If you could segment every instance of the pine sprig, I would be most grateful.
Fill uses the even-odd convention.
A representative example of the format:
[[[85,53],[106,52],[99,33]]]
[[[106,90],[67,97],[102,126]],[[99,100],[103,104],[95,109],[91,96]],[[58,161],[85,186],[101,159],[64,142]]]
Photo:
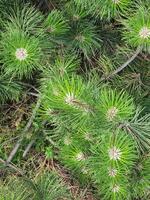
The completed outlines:
[[[81,126],[82,124],[87,122],[90,116],[93,112],[93,101],[88,92],[89,85],[85,85],[81,77],[74,75],[70,77],[67,75],[62,76],[64,77],[56,78],[51,78],[51,80],[45,78],[42,83],[43,87],[42,92],[44,96],[43,105],[43,109],[48,113],[50,113],[54,111],[58,112],[58,116],[67,122],[72,124],[72,126]]]
[[[58,74],[58,76],[62,76],[66,74],[70,75],[78,70],[78,69],[80,65],[80,59],[76,56],[72,54],[68,55],[70,54],[66,54],[62,53],[64,54],[58,56],[55,60],[54,64],[52,66],[52,71],[54,74]]]
[[[98,33],[95,26],[91,23],[85,21],[84,23],[77,23],[74,28],[74,30],[70,32],[69,37],[69,48],[78,54],[79,54],[83,53],[86,58],[90,58],[90,56],[95,55],[96,50],[100,49],[101,43],[101,41],[98,35]]]
[[[101,1],[97,0],[96,1],[93,5],[93,9],[94,15],[95,15],[100,18],[103,19],[111,20],[113,18],[118,18],[120,16],[124,16],[127,11],[129,7],[130,6],[132,1],[130,0],[103,0],[105,1],[99,0]],[[94,7],[95,5],[95,9]]]
[[[76,23],[80,21],[85,20],[88,16],[89,15],[85,8],[84,8],[80,6],[76,6],[74,2],[73,1],[71,1],[67,3],[66,2],[65,7],[64,14],[67,15],[68,19],[69,19],[69,23],[71,24],[73,23],[71,22]]]
[[[108,132],[102,132],[101,138],[99,135],[99,141],[91,147],[92,154],[90,160],[89,165],[91,169],[93,176],[98,188],[104,199],[127,199],[130,197],[129,188],[129,181],[127,177],[130,173],[130,170],[134,165],[137,158],[137,153],[135,150],[134,143],[130,137],[124,132],[118,130],[112,134],[110,129]]]
[[[44,23],[44,28],[49,35],[53,37],[61,37],[65,35],[69,30],[69,27],[68,20],[64,17],[62,12],[58,10],[52,10],[45,20]]]
[[[4,21],[3,23],[6,30],[9,29],[10,24],[14,28],[19,29],[23,31],[28,34],[34,34],[39,35],[43,33],[42,28],[42,23],[44,18],[41,12],[36,9],[35,7],[30,5],[31,4],[25,4],[25,5],[22,3],[18,4],[14,4],[14,9],[9,13],[5,12],[7,15],[7,21]]]
[[[140,109],[138,108],[135,113],[135,114],[131,120],[126,123],[124,127],[129,134],[131,134],[134,139],[135,140],[140,151],[143,152],[146,150],[150,151],[149,150],[150,146],[150,115],[148,114],[142,115],[142,109]]]
[[[61,161],[64,166],[71,170],[72,174],[79,180],[81,184],[87,184],[90,179],[90,170],[87,164],[88,160],[88,156],[89,150],[90,145],[88,145],[88,141],[86,138],[82,138],[76,133],[75,133],[71,135],[69,133],[67,137],[66,135],[60,146],[60,152],[58,157]]]
[[[138,8],[135,13],[131,16],[129,16],[129,18],[125,20],[123,20],[124,30],[123,34],[124,38],[128,44],[134,47],[142,46],[144,51],[149,51],[150,43],[150,18],[149,9],[144,6],[140,5],[142,6],[138,6]]]
[[[43,54],[41,49],[40,42],[37,37],[30,36],[23,32],[18,29],[10,28],[10,29],[3,33],[2,34],[2,38],[0,43],[1,53],[0,51],[1,60],[5,73],[13,77],[17,77],[21,79],[23,77],[30,77],[32,73],[35,69],[41,68],[41,65],[40,65],[42,57]]]
[[[106,121],[108,122],[106,123],[113,123],[118,122],[118,123],[126,119],[130,119],[134,111],[135,107],[133,101],[133,99],[126,93],[122,91],[123,92],[118,92],[115,90],[110,89],[106,87],[101,91],[99,99],[99,103],[97,107],[97,108],[99,111],[101,116],[103,116],[102,119]]]

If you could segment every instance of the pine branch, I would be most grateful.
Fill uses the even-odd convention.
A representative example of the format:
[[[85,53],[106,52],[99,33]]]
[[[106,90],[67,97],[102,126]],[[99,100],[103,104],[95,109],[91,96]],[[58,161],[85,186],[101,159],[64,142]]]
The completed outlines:
[[[115,75],[119,73],[120,72],[125,68],[138,56],[142,49],[142,46],[141,46],[137,47],[137,48],[134,54],[123,64],[118,68],[111,73],[106,77],[102,77],[101,81],[110,79],[111,78]]]
[[[36,114],[41,104],[41,98],[39,98],[36,105],[35,109],[34,109],[32,114],[29,120],[22,133],[22,136],[18,141],[8,157],[7,162],[6,160],[6,165],[11,162],[11,161],[17,152],[21,144],[21,142],[22,142],[25,135],[28,131],[31,126],[31,123],[32,125],[34,119],[35,119]]]

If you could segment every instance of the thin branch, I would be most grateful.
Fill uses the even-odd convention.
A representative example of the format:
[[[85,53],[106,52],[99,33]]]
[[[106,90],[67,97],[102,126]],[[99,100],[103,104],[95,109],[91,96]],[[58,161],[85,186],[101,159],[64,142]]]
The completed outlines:
[[[21,141],[22,143],[24,137],[28,131],[31,126],[31,124],[32,124],[38,110],[41,104],[41,98],[39,98],[36,105],[35,109],[34,109],[32,114],[29,120],[22,133],[22,136],[18,141],[8,157],[7,162],[6,160],[6,164],[10,163],[13,158],[18,150],[21,144]]]
[[[24,159],[31,148],[35,141],[36,140],[31,140],[31,141],[27,146],[23,154],[23,157]]]
[[[125,68],[138,56],[142,49],[142,46],[140,46],[136,49],[135,53],[132,55],[133,56],[129,58],[125,63],[115,70],[110,74],[106,77],[102,77],[101,81],[106,80],[113,77],[113,76],[117,74]]]
[[[28,94],[32,96],[39,97],[39,94],[34,93],[32,92],[28,92]]]
[[[23,158],[25,158],[27,154],[28,153],[35,142],[36,141],[36,137],[35,139],[32,139],[25,149],[23,154]],[[45,125],[46,121],[45,119],[42,123],[42,128],[38,130],[42,130],[41,129],[43,130],[43,126]]]

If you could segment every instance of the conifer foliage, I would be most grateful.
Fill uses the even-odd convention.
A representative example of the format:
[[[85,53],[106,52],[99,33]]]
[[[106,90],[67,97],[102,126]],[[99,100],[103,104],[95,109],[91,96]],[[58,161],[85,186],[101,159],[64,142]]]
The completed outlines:
[[[89,187],[96,199],[113,200],[135,200],[139,199],[146,200],[150,198],[150,115],[149,111],[150,99],[150,60],[149,56],[150,48],[150,3],[146,0],[137,1],[125,0],[65,0],[57,1],[46,0],[41,3],[37,0],[20,0],[10,1],[9,5],[6,0],[0,0],[0,106],[9,105],[20,100],[24,94],[34,96],[31,100],[32,109],[36,103],[31,116],[25,127],[19,135],[20,139],[9,153],[6,164],[13,160],[17,153],[25,138],[29,139],[28,132],[29,128],[33,139],[27,147],[23,155],[24,158],[34,143],[35,150],[40,149],[42,154],[45,149],[53,149],[50,159],[62,165],[71,175],[71,179],[77,180],[82,187]],[[0,190],[2,199],[22,200],[29,199],[36,200],[41,199],[45,200],[72,199],[65,185],[56,174],[45,173],[31,181],[24,181],[17,178],[13,186],[13,180],[7,181]]]

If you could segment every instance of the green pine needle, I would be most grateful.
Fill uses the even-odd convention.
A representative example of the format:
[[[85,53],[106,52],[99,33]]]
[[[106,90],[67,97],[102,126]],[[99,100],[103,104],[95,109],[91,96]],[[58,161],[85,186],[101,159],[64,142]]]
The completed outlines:
[[[96,50],[98,50],[99,49],[101,45],[101,41],[99,37],[98,33],[95,26],[92,23],[86,22],[83,23],[77,23],[76,27],[73,28],[75,29],[71,31],[69,36],[70,42],[69,40],[69,45],[70,49],[76,51],[74,52],[79,53],[77,54],[83,53],[85,57],[89,58],[91,56],[95,54]]]
[[[5,28],[8,29],[9,29],[9,25],[10,26],[14,28],[19,29],[25,32],[26,33],[34,34],[39,35],[43,32],[42,29],[42,25],[43,17],[42,13],[35,8],[36,7],[29,5],[31,4],[25,4],[25,5],[22,3],[18,4],[14,4],[14,8],[10,13],[6,11],[5,12],[5,16],[7,13],[7,21],[4,21],[3,23]]]
[[[2,76],[1,74],[0,79],[0,104],[2,104],[9,100],[10,101],[15,101],[13,100],[17,101],[18,100],[21,93],[22,88],[21,87],[18,83],[10,79],[6,76]]]
[[[89,179],[90,172],[88,166],[87,167],[87,162],[88,156],[87,158],[88,149],[84,140],[84,142],[76,138],[69,136],[67,137],[65,137],[64,142],[60,148],[59,157],[59,158],[65,167],[72,171],[73,175],[79,180],[81,184],[87,184],[87,182]]]
[[[80,65],[80,60],[75,56],[71,54],[69,55],[70,54],[65,55],[63,54],[64,55],[59,55],[56,59],[54,65],[53,64],[52,69],[53,73],[58,74],[60,76],[64,76],[62,75],[69,74],[67,75],[74,73],[72,72],[76,72]]]
[[[93,157],[93,161],[91,161],[94,168],[98,166],[103,170],[98,172],[102,174],[103,174],[103,171],[107,172],[107,175],[109,172],[109,168],[113,168],[116,169],[121,172],[122,171],[126,172],[133,167],[137,158],[137,152],[135,148],[135,144],[131,137],[126,134],[125,132],[118,130],[112,134],[111,130],[107,130],[109,131],[102,132],[100,137],[95,146],[93,143],[92,147]],[[99,176],[100,179],[103,176]]]
[[[69,31],[69,27],[68,22],[65,17],[64,17],[62,12],[58,10],[52,10],[44,22],[44,26],[47,33],[51,36],[59,36],[59,37],[65,34]]]
[[[37,177],[35,181],[36,190],[35,191],[33,200],[42,200],[40,199],[47,200],[57,200],[61,197],[63,199],[71,200],[71,196],[67,188],[64,184],[60,177],[55,173],[53,172],[44,172]]]
[[[90,94],[88,93],[89,89],[89,85],[84,83],[81,77],[74,75],[73,74],[70,78],[67,74],[62,77],[53,77],[50,81],[49,76],[47,78],[43,79],[42,86],[43,84],[42,90],[44,97],[43,104],[43,108],[47,114],[47,115],[54,111],[58,112],[59,116],[65,121],[73,126],[77,126],[79,127],[84,123],[89,120],[89,118],[93,112],[93,101]]]
[[[5,73],[13,77],[17,77],[21,79],[23,77],[30,77],[32,73],[35,69],[37,69],[41,68],[42,50],[40,46],[40,43],[38,39],[32,36],[29,36],[22,31],[12,28],[14,29],[10,29],[2,34],[2,39],[0,43],[1,52],[0,53],[1,59]]]
[[[123,34],[124,38],[128,44],[134,47],[142,46],[145,51],[148,51],[150,48],[150,10],[147,8],[143,6],[139,6],[135,13],[127,19],[122,22],[125,27],[124,28],[124,32]]]
[[[72,23],[72,19],[74,23],[78,22],[85,19],[87,17],[88,17],[89,14],[88,13],[85,9],[86,8],[79,7],[81,6],[76,6],[74,2],[73,1],[69,1],[71,2],[68,2],[65,6],[64,14],[67,15],[67,16],[70,20],[71,25]]]
[[[96,0],[95,7],[95,9],[93,5],[94,10],[93,8],[93,10],[96,16],[102,19],[105,18],[103,19],[107,19],[109,20],[125,14],[128,8],[132,1],[130,0],[99,0],[101,1],[97,0]]]
[[[97,143],[92,145],[91,150],[92,154],[90,159],[89,160],[89,167],[91,168],[93,179],[94,179],[99,190],[103,197],[103,199],[111,199],[118,200],[127,199],[130,197],[129,188],[129,183],[128,176],[130,175],[130,171],[134,165],[137,159],[137,153],[135,149],[135,145],[131,138],[124,132],[118,130],[114,133],[113,134],[111,130],[106,132],[102,132],[102,137],[101,135],[99,142],[97,139]]]
[[[133,137],[137,144],[138,149],[142,152],[144,152],[148,150],[149,152],[150,146],[150,115],[149,113],[144,115],[142,115],[142,111],[144,110],[138,108],[135,113],[135,114],[131,120],[127,122],[123,125],[126,131]]]
[[[134,112],[135,107],[133,101],[133,99],[126,93],[122,91],[121,92],[117,92],[117,90],[113,90],[109,88],[105,87],[107,88],[102,89],[101,94],[100,92],[99,102],[97,106],[98,109],[100,113],[103,117],[103,119],[110,123],[119,122],[124,121],[122,120],[130,119]]]

